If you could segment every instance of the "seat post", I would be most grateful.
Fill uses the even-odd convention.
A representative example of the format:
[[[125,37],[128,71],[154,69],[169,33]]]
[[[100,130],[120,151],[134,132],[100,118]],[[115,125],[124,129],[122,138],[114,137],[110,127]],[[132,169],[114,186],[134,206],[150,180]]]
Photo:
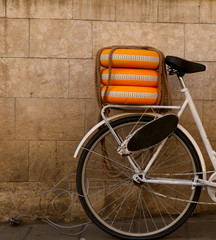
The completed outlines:
[[[186,85],[184,80],[182,76],[178,76],[179,81],[181,85],[182,89],[186,88]]]

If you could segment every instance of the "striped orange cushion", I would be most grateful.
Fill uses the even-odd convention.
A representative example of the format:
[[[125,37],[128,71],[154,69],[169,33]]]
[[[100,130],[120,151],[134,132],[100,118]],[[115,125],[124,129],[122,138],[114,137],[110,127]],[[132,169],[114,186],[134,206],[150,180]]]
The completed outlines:
[[[110,85],[127,86],[137,86],[154,87],[158,87],[158,75],[159,77],[158,71],[154,70],[141,69],[121,68],[112,68]],[[109,73],[109,69],[107,68],[102,70],[102,82],[105,86],[107,84],[108,80]]]
[[[117,49],[113,51],[112,60],[112,67],[118,67],[141,68],[154,69],[158,69],[159,65],[159,56],[157,52],[153,51],[146,50],[140,49]],[[109,54],[111,49],[104,49],[101,54],[100,59],[101,64],[104,68],[109,66]]]
[[[147,105],[152,105],[156,104],[158,96],[158,88],[151,87],[147,87],[127,86],[109,86],[108,93],[107,91],[106,101],[107,103],[122,104],[128,104]],[[105,92],[106,86],[103,86],[101,90],[101,95],[103,100],[103,98]]]

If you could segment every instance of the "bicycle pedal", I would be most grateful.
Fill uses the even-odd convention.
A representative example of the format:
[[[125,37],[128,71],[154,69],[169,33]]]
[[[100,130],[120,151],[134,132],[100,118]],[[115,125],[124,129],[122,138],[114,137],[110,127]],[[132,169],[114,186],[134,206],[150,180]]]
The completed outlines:
[[[9,220],[9,225],[13,227],[14,227],[20,224],[19,220],[15,218],[12,218],[12,216]]]

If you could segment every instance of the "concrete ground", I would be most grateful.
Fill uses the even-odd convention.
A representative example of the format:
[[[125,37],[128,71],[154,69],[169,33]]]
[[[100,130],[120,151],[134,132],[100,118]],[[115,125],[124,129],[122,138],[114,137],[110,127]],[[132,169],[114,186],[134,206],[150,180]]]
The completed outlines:
[[[82,233],[76,236],[67,236],[59,232],[48,224],[22,224],[12,228],[9,224],[0,225],[0,240],[115,240],[118,239],[104,232],[98,228],[95,224],[91,223]],[[164,240],[197,240],[211,240],[216,239],[216,216],[202,216],[196,217],[189,218],[187,222],[180,228],[173,233],[161,239]]]

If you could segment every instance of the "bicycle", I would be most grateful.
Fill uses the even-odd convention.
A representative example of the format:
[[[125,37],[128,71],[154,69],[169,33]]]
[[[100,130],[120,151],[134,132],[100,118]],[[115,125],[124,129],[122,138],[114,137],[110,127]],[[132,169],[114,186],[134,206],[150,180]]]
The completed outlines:
[[[82,150],[77,170],[77,188],[82,206],[91,220],[103,230],[116,237],[124,239],[154,239],[162,237],[172,232],[182,225],[192,213],[199,200],[202,187],[207,187],[210,197],[216,203],[216,171],[207,179],[205,162],[199,147],[188,131],[177,122],[175,129],[150,147],[136,146],[139,142],[133,142],[133,151],[128,150],[128,144],[136,132],[163,116],[158,110],[177,111],[176,115],[179,120],[188,105],[195,121],[213,166],[216,170],[216,153],[211,146],[191,96],[183,78],[185,74],[205,71],[205,66],[201,64],[192,62],[173,56],[167,56],[165,60],[170,74],[176,74],[181,86],[181,92],[186,98],[181,106],[144,106],[106,105],[101,111],[102,121],[95,125],[84,137],[76,149],[74,157]],[[106,115],[107,109],[120,109],[126,111],[110,117]],[[148,111],[153,108],[153,112]]]

